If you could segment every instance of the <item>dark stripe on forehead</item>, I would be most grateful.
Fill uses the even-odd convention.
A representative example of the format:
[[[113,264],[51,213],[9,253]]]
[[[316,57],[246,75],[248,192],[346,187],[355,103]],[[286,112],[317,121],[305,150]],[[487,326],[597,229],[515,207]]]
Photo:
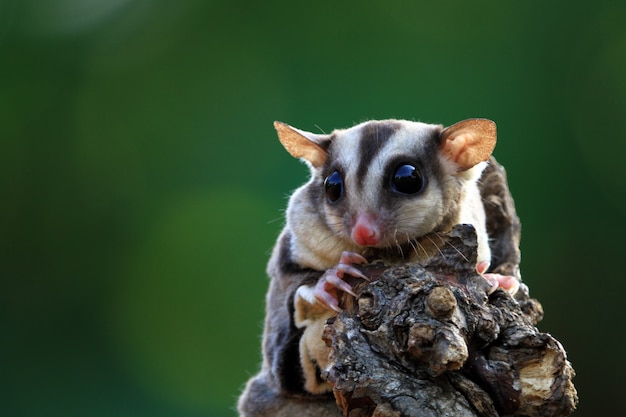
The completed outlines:
[[[374,158],[376,157],[387,141],[395,132],[402,127],[399,123],[387,121],[384,122],[372,121],[363,126],[359,146],[359,165],[357,169],[357,173],[356,178],[358,187],[362,187],[365,175],[369,168]]]

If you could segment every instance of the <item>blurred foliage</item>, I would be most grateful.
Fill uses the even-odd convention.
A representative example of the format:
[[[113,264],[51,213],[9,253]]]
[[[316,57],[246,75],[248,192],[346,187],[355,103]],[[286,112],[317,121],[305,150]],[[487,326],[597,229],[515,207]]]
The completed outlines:
[[[562,341],[574,364],[581,401],[577,415],[625,415],[620,379],[625,371],[622,295],[626,284],[615,261],[623,257],[625,222],[626,42],[626,4],[622,1],[515,2],[487,1],[265,2],[108,0],[0,0],[0,355],[0,415],[13,416],[234,416],[235,400],[246,379],[258,369],[266,280],[263,268],[281,226],[286,194],[306,179],[306,170],[282,150],[271,127],[276,118],[307,130],[328,131],[368,119],[396,117],[447,124],[469,117],[488,117],[498,122],[499,140],[495,155],[505,165],[524,227],[522,271],[533,295],[543,303],[547,316],[539,326]]]

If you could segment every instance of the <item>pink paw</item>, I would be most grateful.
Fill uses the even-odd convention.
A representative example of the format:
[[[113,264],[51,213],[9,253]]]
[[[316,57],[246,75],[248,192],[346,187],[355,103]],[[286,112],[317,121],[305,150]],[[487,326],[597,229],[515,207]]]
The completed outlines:
[[[341,310],[338,304],[338,292],[342,291],[354,296],[356,296],[352,290],[352,287],[343,280],[345,274],[355,277],[361,278],[369,281],[369,278],[360,272],[353,264],[360,264],[367,263],[367,260],[362,256],[356,253],[345,251],[341,255],[338,265],[327,270],[318,281],[313,290],[314,297],[322,304],[335,311],[340,312]]]
[[[495,273],[485,273],[490,265],[488,261],[484,261],[478,263],[476,267],[476,271],[486,279],[492,286],[489,292],[489,295],[497,289],[501,288],[509,293],[509,294],[514,295],[518,291],[520,284],[517,278],[513,276],[508,276]]]

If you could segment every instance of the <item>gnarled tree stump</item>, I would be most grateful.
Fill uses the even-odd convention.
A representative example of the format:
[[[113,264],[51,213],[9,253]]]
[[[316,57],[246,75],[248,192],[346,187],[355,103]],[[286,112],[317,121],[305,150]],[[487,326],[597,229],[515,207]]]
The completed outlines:
[[[468,416],[567,416],[573,411],[577,402],[577,394],[572,382],[574,372],[560,343],[548,334],[539,332],[535,326],[542,313],[538,302],[529,298],[526,286],[514,298],[500,288],[490,295],[487,281],[475,272],[476,256],[476,237],[472,226],[460,225],[446,235],[438,234],[441,243],[433,257],[426,264],[387,267],[378,263],[362,269],[373,281],[351,280],[357,297],[346,296],[341,299],[344,311],[326,324],[324,339],[331,349],[330,364],[323,375],[333,386],[335,397],[347,417],[376,416]]]
[[[356,299],[346,295],[342,300],[344,311],[326,325],[324,339],[331,348],[331,362],[323,376],[333,384],[336,399],[347,417],[374,416],[526,416],[567,416],[573,411],[578,400],[572,381],[574,372],[560,343],[548,334],[542,333],[534,326],[544,317],[540,302],[529,297],[528,287],[523,283],[514,298],[500,289],[488,295],[488,284],[475,272],[476,238],[472,226],[459,226],[446,235],[438,234],[432,240],[438,242],[429,261],[421,264],[400,266],[370,265],[363,270],[373,281],[369,283],[357,280],[350,282],[358,295]],[[492,259],[492,272],[515,276],[519,279],[521,225],[508,187],[505,169],[492,157],[480,180],[480,188],[486,212]]]

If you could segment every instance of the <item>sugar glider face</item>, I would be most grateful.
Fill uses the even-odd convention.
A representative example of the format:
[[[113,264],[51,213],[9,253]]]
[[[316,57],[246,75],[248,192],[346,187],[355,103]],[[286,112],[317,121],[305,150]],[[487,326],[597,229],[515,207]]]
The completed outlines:
[[[399,246],[434,231],[446,230],[458,222],[466,183],[475,182],[482,169],[480,162],[488,159],[495,144],[495,124],[483,119],[471,119],[445,129],[441,126],[400,120],[369,121],[344,130],[337,130],[329,135],[318,135],[302,131],[280,123],[275,123],[281,142],[291,154],[308,162],[312,169],[312,179],[307,185],[307,194],[312,206],[317,207],[321,214],[321,219],[334,236],[350,245],[360,247],[389,248]]]
[[[327,225],[335,234],[360,246],[387,247],[404,244],[409,240],[433,231],[445,216],[444,190],[438,180],[441,176],[441,168],[437,161],[438,137],[442,127],[419,123],[399,121],[371,121],[346,130],[332,133],[327,152],[328,156],[321,169],[324,197],[323,208]]]

